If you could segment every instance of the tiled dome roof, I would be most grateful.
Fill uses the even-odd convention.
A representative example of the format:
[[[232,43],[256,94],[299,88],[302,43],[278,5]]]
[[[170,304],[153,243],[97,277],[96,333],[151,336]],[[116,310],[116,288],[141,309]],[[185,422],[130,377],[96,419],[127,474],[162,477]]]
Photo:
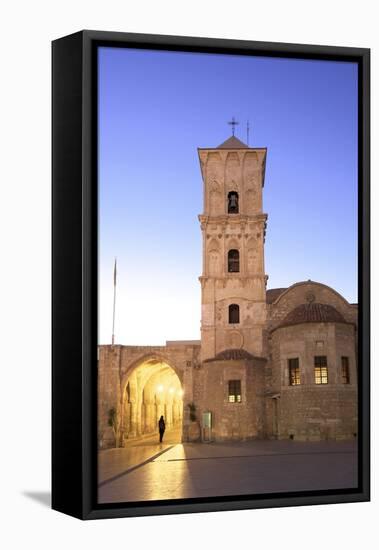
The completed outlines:
[[[325,322],[336,323],[346,323],[346,321],[340,312],[339,312],[332,306],[328,304],[324,304],[311,302],[306,304],[301,304],[288,313],[287,315],[277,328],[287,326],[305,323],[321,323]]]
[[[229,360],[248,359],[252,359],[255,357],[243,349],[227,349],[217,354],[214,358],[205,360],[205,362],[215,361],[220,360]]]
[[[287,288],[275,288],[273,289],[268,289],[266,292],[266,302],[269,304],[273,303]]]

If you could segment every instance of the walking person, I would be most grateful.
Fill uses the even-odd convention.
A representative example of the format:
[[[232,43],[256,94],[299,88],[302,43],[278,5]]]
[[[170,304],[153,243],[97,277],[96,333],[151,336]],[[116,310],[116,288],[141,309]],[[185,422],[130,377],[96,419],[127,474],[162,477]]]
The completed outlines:
[[[162,415],[159,420],[158,424],[159,430],[160,444],[162,441],[165,429],[165,423],[163,415]]]

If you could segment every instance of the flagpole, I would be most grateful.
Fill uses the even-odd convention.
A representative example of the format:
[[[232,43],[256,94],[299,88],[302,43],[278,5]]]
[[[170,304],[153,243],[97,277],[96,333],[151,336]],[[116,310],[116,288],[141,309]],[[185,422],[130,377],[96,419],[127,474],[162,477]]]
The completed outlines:
[[[112,334],[112,345],[114,345],[115,339],[115,317],[116,297],[116,291],[117,271],[117,259],[115,256],[114,269],[114,287],[113,306],[113,315]]]

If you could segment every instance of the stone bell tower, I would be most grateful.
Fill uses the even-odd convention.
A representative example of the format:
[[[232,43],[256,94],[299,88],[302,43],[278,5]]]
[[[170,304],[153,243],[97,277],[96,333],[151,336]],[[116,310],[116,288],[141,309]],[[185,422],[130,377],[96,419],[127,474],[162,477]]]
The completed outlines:
[[[203,271],[200,279],[202,291],[201,339],[202,360],[212,358],[224,350],[237,349],[244,350],[255,356],[263,356],[263,332],[266,319],[266,278],[264,264],[264,241],[267,215],[262,212],[262,189],[264,184],[266,148],[250,148],[233,135],[217,148],[199,148],[198,151],[204,185],[204,211],[199,217],[203,239]]]

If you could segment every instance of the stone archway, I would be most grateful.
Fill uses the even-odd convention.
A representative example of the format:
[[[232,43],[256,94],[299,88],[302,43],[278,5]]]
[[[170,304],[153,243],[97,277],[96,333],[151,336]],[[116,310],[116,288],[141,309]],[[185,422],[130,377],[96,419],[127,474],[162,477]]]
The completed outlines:
[[[121,415],[121,434],[124,442],[152,434],[157,434],[159,417],[163,414],[166,424],[166,434],[174,433],[179,443],[182,437],[183,415],[183,392],[182,383],[176,371],[165,360],[158,358],[148,358],[141,361],[125,375],[122,386]]]

